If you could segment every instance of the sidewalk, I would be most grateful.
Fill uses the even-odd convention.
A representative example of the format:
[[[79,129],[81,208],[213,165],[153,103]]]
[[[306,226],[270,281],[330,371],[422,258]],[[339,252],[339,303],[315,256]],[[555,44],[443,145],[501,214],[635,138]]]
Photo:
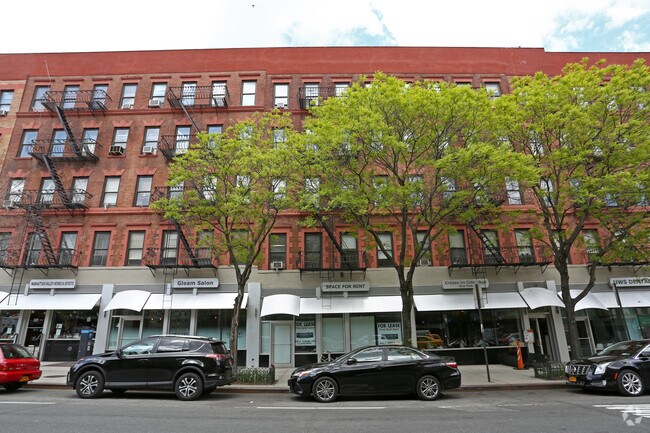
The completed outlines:
[[[489,366],[491,381],[487,381],[487,373],[485,365],[472,365],[458,366],[462,376],[462,389],[473,390],[531,388],[543,388],[565,386],[565,379],[555,380],[547,380],[534,377],[534,369],[517,370],[512,367],[497,364]],[[34,387],[66,387],[66,375],[73,362],[43,362],[41,366],[43,373],[42,377],[28,385]],[[235,383],[220,389],[224,391],[241,392],[289,392],[287,384],[293,368],[276,368],[276,382],[271,385],[248,385]]]

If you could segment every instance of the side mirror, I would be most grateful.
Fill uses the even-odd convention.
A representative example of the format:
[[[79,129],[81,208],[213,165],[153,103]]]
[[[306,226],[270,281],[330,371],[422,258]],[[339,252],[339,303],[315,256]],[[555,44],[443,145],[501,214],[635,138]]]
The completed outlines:
[[[124,357],[123,352],[124,351],[120,348],[116,350],[116,353],[115,351],[117,357],[121,359]]]
[[[348,365],[353,365],[357,363],[357,360],[354,358],[350,358],[346,361]]]

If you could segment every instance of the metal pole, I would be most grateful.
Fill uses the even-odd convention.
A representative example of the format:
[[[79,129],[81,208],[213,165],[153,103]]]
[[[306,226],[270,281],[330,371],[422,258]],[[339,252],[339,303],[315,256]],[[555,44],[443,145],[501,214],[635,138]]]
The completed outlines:
[[[483,322],[481,308],[481,299],[478,280],[475,284],[475,295],[477,300],[477,304],[481,335],[481,339],[483,348],[484,357],[488,382],[491,382],[489,364],[487,350],[487,344],[485,339]]]
[[[620,308],[621,312],[622,319],[624,324],[625,332],[626,330],[627,338],[629,339],[631,338],[627,322],[625,316],[624,311],[618,290],[617,291],[616,283],[612,283],[612,286],[615,294],[616,300]]]

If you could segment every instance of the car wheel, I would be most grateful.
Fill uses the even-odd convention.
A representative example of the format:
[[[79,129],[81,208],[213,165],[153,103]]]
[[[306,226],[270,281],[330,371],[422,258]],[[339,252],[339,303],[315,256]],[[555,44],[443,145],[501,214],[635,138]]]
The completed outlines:
[[[126,393],[127,389],[121,388],[110,388],[112,389],[108,389],[114,394],[120,396]]]
[[[96,370],[89,370],[82,373],[78,378],[76,382],[75,388],[77,395],[81,398],[95,398],[103,392],[104,386],[104,379],[101,373]]]
[[[417,383],[416,390],[417,394],[420,399],[428,401],[432,401],[436,399],[440,396],[442,388],[440,383],[438,379],[431,375],[427,375],[420,378]]]
[[[641,396],[644,392],[644,384],[639,374],[631,370],[622,370],[619,374],[617,380],[618,387],[619,391],[622,395],[629,396]]]
[[[174,387],[175,394],[180,400],[189,401],[198,399],[202,395],[203,389],[203,383],[201,377],[195,373],[188,372],[181,375],[176,381]]]
[[[338,393],[338,386],[335,380],[330,377],[326,376],[320,378],[315,381],[312,387],[312,394],[315,400],[322,403],[327,403],[332,402],[337,399]]]
[[[23,388],[24,383],[14,382],[10,383],[7,383],[3,385],[6,390],[11,392],[20,389],[22,386]]]

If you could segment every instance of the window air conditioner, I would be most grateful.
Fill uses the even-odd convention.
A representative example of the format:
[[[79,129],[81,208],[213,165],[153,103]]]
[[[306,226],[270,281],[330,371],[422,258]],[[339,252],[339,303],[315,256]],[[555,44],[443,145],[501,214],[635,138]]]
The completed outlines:
[[[127,103],[123,103],[121,107],[121,109],[133,109],[133,104]]]
[[[150,100],[149,101],[149,107],[157,107],[159,108],[163,107],[164,103],[164,101],[159,99],[152,99]]]
[[[122,146],[110,146],[109,150],[109,154],[114,155],[123,155],[125,152],[125,148]]]
[[[271,269],[275,270],[277,270],[275,271],[284,269],[284,262],[282,261],[275,261],[271,262]]]
[[[420,267],[421,266],[430,266],[431,264],[431,259],[429,258],[421,258],[418,263]]]
[[[144,146],[142,150],[142,153],[145,154],[154,154],[156,149],[154,146]]]
[[[8,115],[8,110],[0,110],[0,117],[3,117]]]
[[[3,207],[6,209],[15,208],[15,201],[10,199],[6,199],[4,200],[3,201]]]
[[[283,103],[276,103],[275,106],[275,108],[280,109],[285,109],[287,108],[287,104]]]

